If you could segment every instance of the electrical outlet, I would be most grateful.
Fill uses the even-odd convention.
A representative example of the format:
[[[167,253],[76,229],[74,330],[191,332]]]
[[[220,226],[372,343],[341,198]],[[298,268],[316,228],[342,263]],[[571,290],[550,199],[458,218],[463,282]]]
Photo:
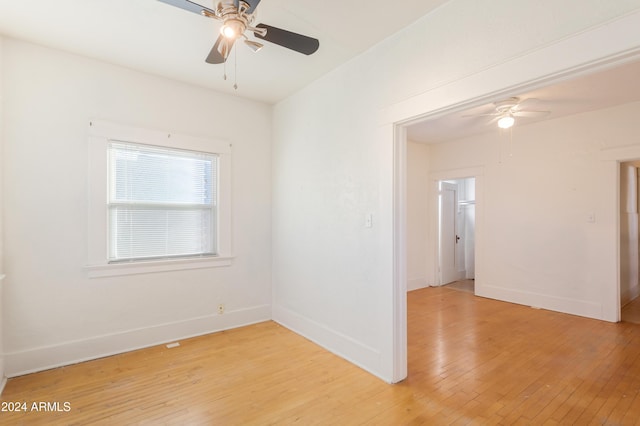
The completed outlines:
[[[218,307],[218,314],[220,315],[224,314],[225,307],[224,304],[219,304]]]

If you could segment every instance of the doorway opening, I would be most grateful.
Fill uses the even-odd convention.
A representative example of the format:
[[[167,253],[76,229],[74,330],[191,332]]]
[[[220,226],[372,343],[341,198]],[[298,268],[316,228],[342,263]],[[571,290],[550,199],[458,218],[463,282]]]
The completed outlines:
[[[456,288],[467,289],[471,286],[475,294],[473,282],[475,278],[475,202],[475,177],[442,180],[438,181],[438,285],[451,285]]]
[[[620,222],[620,255],[619,259],[620,275],[620,292],[621,321],[640,323],[640,242],[639,201],[640,189],[639,178],[640,160],[620,162],[619,175],[620,203],[619,208]]]

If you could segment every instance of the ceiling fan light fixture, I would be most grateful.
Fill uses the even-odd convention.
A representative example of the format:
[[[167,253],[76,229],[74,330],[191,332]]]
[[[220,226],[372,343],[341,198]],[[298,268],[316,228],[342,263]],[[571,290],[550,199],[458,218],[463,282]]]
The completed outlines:
[[[261,43],[249,40],[245,40],[244,42],[253,52],[257,52],[262,49],[264,45]]]
[[[514,125],[515,121],[514,117],[510,115],[506,115],[498,120],[498,127],[502,129],[506,129],[510,128]]]
[[[232,27],[224,25],[221,29],[221,33],[228,39],[232,39],[235,38],[236,34],[234,29]]]
[[[246,25],[238,19],[228,19],[220,29],[221,34],[228,40],[234,40],[243,34],[246,28]]]

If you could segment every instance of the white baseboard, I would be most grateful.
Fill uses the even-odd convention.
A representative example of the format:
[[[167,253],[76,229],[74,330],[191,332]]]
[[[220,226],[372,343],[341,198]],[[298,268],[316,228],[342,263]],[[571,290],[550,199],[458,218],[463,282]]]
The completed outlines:
[[[273,320],[290,330],[302,336],[344,359],[387,382],[389,382],[389,378],[385,377],[380,373],[381,369],[381,356],[379,351],[353,339],[326,326],[292,311],[280,306],[273,306]]]
[[[262,305],[255,307],[233,311],[228,311],[221,315],[216,314],[117,333],[105,335],[43,347],[14,352],[4,353],[5,374],[8,378],[104,357],[188,338],[266,321],[271,320],[271,305]]]
[[[475,287],[475,294],[478,296],[539,308],[600,320],[606,320],[603,316],[603,307],[601,303],[552,296],[544,294],[479,284],[476,280]]]

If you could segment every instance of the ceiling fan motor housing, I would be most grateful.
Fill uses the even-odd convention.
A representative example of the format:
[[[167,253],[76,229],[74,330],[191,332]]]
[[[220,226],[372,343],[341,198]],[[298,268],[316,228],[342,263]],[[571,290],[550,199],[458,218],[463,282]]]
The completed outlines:
[[[514,110],[517,106],[520,100],[518,97],[513,97],[500,101],[494,103],[496,111],[500,113],[507,113]]]

